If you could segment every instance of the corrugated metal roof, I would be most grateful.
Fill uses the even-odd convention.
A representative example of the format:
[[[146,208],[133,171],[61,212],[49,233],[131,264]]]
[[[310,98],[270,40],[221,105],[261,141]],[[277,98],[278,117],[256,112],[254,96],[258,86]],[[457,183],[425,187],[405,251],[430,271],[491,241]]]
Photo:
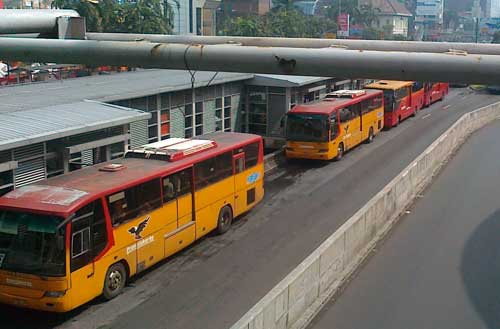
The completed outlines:
[[[145,120],[150,118],[150,114],[145,112],[93,101],[83,101],[75,103],[52,106],[29,110],[0,113],[0,151],[62,137],[129,123],[139,120]]]
[[[299,76],[283,75],[261,74],[255,74],[253,79],[249,80],[248,83],[250,85],[271,85],[285,87],[297,87],[318,82],[330,80],[335,78],[323,77]]]
[[[138,97],[179,90],[185,90],[191,88],[191,76],[187,71],[177,70],[141,70],[134,72],[128,72],[117,74],[92,76],[58,81],[9,86],[0,88],[0,113],[18,111],[78,102],[89,99],[107,102]],[[214,72],[206,72],[198,71],[195,76],[195,87],[205,86],[215,76],[211,85],[244,80],[253,78],[254,74],[218,72],[216,76]]]

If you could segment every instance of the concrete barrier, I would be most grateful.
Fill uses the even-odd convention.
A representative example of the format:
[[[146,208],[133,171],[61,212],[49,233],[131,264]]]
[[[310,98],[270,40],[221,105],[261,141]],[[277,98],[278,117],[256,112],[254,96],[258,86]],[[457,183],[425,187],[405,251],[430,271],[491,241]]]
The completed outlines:
[[[446,161],[471,133],[488,123],[500,117],[500,102],[464,115],[434,142],[428,148],[334,233],[243,316],[231,329],[267,329],[304,328],[324,304],[350,276],[375,245],[389,230],[422,189],[430,182]]]
[[[282,163],[284,162],[284,149],[282,148],[264,156],[264,164],[265,168],[264,168],[266,173],[271,171],[276,168]]]

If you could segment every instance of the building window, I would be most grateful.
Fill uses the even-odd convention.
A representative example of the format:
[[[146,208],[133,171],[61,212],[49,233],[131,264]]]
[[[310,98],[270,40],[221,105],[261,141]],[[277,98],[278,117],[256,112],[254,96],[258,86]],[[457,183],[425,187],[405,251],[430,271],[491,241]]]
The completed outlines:
[[[204,134],[203,133],[203,102],[197,102],[195,105],[195,132],[196,136]]]
[[[189,0],[189,32],[192,33],[193,33],[193,0]]]
[[[167,139],[170,138],[170,110],[166,109],[161,111],[160,119],[161,121],[161,140]]]
[[[193,136],[193,104],[186,104],[184,107],[185,127],[185,138],[189,138]]]
[[[116,143],[109,145],[110,151],[111,159],[114,159],[122,157],[124,155],[124,151],[125,147],[124,142],[119,142],[117,143]]]
[[[12,190],[13,188],[13,174],[12,170],[8,170],[10,171],[0,172],[0,195],[2,195]]]
[[[267,130],[267,91],[266,87],[250,86],[248,89],[248,100],[249,104],[248,111],[248,132],[263,135],[265,135]]]
[[[224,97],[224,108],[223,112],[224,118],[224,131],[231,131],[231,96],[228,96]]]
[[[215,109],[215,130],[218,131],[224,130],[223,129],[223,117],[222,113],[223,105],[222,107],[223,99],[221,98],[217,98],[215,104],[216,104]]]
[[[196,34],[198,35],[202,35],[202,9],[198,7],[196,9]]]

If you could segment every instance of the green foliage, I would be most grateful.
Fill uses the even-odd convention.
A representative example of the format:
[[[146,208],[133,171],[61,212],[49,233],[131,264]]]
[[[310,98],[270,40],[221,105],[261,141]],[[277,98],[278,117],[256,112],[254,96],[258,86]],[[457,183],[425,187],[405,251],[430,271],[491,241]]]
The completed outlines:
[[[95,3],[83,0],[54,0],[51,7],[63,9],[73,9],[79,12],[81,16],[86,17],[87,30],[100,32],[145,33],[169,33],[172,31],[173,11],[170,5],[164,0],[138,0],[134,3],[130,2],[120,4],[113,0],[101,0]]]
[[[335,21],[327,18],[312,16],[307,16],[293,7],[289,7],[283,4],[283,7],[274,9],[264,16],[252,15],[234,17],[228,16],[222,18],[222,25],[218,27],[221,29],[219,34],[240,36],[261,36],[284,37],[308,37],[317,38],[321,37],[327,32],[336,31],[337,27]]]

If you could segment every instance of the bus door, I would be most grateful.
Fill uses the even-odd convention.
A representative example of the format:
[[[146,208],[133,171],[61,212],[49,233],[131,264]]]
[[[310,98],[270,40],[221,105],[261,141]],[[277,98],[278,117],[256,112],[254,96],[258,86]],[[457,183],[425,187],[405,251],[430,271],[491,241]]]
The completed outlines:
[[[93,260],[104,250],[108,243],[108,235],[106,227],[106,222],[101,199],[98,199],[79,209],[74,215],[71,221],[71,245],[70,256],[71,288],[78,289],[75,294],[78,298],[78,302],[85,302],[96,296],[102,288],[102,278],[95,275],[97,265]],[[98,272],[106,271],[106,269],[98,269]]]
[[[193,181],[193,168],[188,168],[163,178],[163,192],[164,206],[168,205],[170,214],[175,214],[176,224],[166,231],[165,238],[165,255],[168,256],[182,249],[195,240],[195,231],[194,204]]]
[[[246,196],[247,190],[243,187],[246,187],[246,183],[242,180],[246,179],[242,173],[245,171],[246,167],[245,160],[245,153],[241,152],[233,155],[234,180],[235,201],[234,203],[235,207],[234,212],[236,214],[240,214],[246,210],[247,206]]]
[[[349,108],[344,108],[340,110],[340,133],[342,137],[344,144],[344,148],[345,150],[349,149],[353,147],[357,144],[357,139],[360,139],[360,120],[359,115],[356,115],[355,109]]]

